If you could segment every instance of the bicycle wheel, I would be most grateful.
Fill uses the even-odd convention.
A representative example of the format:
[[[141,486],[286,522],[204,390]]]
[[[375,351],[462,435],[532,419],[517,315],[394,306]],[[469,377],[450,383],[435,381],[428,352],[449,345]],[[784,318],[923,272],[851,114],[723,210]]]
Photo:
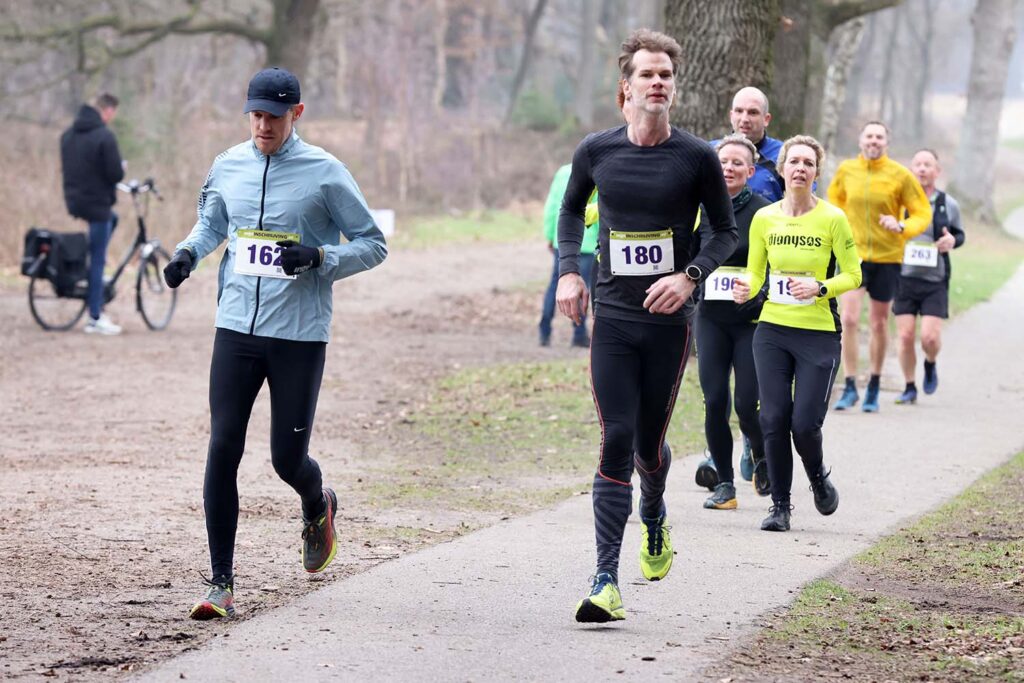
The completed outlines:
[[[62,297],[58,296],[54,285],[45,275],[45,268],[40,265],[36,270],[36,274],[32,275],[29,282],[28,297],[30,310],[34,319],[44,330],[53,331],[64,331],[73,327],[82,316],[86,308],[86,302],[85,298]]]
[[[167,327],[175,310],[177,291],[166,285],[163,276],[163,269],[170,259],[166,251],[159,247],[146,246],[140,259],[136,283],[136,297],[137,307],[146,325],[152,330],[161,330]]]

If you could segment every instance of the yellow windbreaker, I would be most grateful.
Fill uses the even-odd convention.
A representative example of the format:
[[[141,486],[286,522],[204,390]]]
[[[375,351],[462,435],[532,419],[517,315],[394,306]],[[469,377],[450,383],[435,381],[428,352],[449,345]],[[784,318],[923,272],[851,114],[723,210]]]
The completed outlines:
[[[872,263],[902,263],[905,242],[922,233],[930,226],[932,219],[930,203],[918,181],[908,169],[885,156],[870,161],[860,155],[841,163],[828,189],[828,200],[846,213],[861,260]],[[894,233],[879,225],[879,216],[890,215],[899,219],[906,213],[903,233]]]

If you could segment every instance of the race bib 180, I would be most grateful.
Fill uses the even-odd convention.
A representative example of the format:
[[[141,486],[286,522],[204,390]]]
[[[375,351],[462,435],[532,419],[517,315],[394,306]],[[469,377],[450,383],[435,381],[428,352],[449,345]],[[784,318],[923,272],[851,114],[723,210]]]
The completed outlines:
[[[710,301],[733,301],[733,288],[736,282],[747,280],[746,269],[739,267],[720,266],[706,280],[704,284],[704,299]]]
[[[790,289],[790,280],[811,284],[817,284],[813,273],[800,272],[772,271],[769,276],[770,285],[769,294],[769,300],[774,303],[789,305],[810,305],[814,303],[815,297],[802,300],[793,296]]]
[[[613,275],[628,276],[643,276],[667,274],[674,271],[674,257],[672,235],[672,229],[655,232],[632,232],[610,231],[610,267]]]
[[[905,244],[903,264],[907,265],[914,266],[936,267],[938,262],[938,248],[932,244],[911,241]]]
[[[296,279],[295,275],[286,275],[281,266],[280,255],[284,248],[277,245],[276,241],[289,240],[299,243],[301,237],[297,234],[253,229],[239,229],[236,234],[236,242],[234,272],[239,274],[270,277],[285,279]]]

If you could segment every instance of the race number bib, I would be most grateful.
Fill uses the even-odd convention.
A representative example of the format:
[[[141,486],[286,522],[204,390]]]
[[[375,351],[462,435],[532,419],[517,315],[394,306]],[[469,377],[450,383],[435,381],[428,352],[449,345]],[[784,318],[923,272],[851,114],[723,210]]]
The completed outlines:
[[[938,263],[938,248],[932,244],[929,244],[911,241],[905,244],[903,263],[910,266],[936,267]]]
[[[236,242],[234,272],[239,274],[288,279],[294,279],[298,276],[285,274],[281,266],[280,255],[284,248],[275,243],[279,241],[291,240],[297,243],[301,240],[299,234],[250,229],[239,229],[236,235]]]
[[[656,232],[630,232],[610,231],[610,267],[613,275],[628,276],[644,276],[666,274],[674,271],[674,257],[672,235],[672,229]]]
[[[704,299],[708,301],[733,301],[733,288],[736,281],[747,281],[746,270],[741,267],[720,266],[706,280],[704,284]]]
[[[816,297],[804,300],[797,299],[791,294],[789,281],[792,277],[793,281],[816,285],[816,279],[812,273],[800,272],[774,271],[769,274],[770,285],[769,300],[774,303],[789,305],[810,305],[814,303]]]

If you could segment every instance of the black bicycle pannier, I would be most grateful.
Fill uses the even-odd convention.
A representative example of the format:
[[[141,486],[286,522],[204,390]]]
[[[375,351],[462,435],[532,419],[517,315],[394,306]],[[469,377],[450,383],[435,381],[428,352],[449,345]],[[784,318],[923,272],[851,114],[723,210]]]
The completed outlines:
[[[47,276],[53,284],[59,297],[84,297],[85,293],[82,287],[76,288],[76,283],[88,280],[88,237],[86,233],[51,233],[51,242],[49,258],[47,260]]]
[[[40,254],[49,249],[51,243],[53,232],[42,228],[32,227],[26,233],[24,239],[24,249],[21,264],[21,275],[32,276],[31,270]]]

